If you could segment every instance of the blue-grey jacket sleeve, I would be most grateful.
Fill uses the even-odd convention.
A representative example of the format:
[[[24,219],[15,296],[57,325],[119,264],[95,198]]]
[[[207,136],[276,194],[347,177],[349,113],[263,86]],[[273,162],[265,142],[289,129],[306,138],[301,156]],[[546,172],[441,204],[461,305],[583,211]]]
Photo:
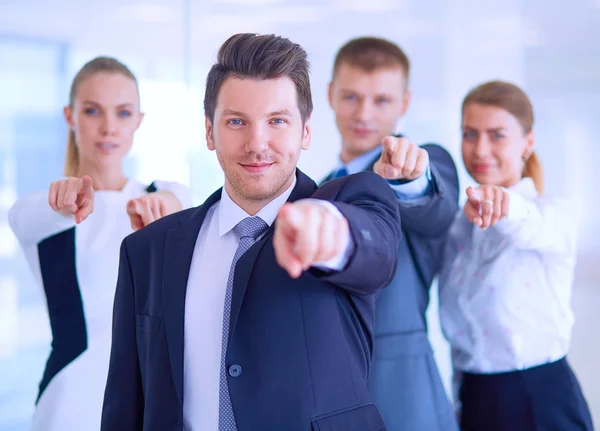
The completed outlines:
[[[444,235],[450,227],[459,208],[459,186],[457,170],[453,160],[449,153],[439,145],[431,144],[421,146],[428,152],[430,163],[429,167],[431,176],[427,193],[417,199],[413,197],[408,199],[396,193],[399,205],[402,222],[402,228],[407,232],[411,232],[425,238],[436,238]]]

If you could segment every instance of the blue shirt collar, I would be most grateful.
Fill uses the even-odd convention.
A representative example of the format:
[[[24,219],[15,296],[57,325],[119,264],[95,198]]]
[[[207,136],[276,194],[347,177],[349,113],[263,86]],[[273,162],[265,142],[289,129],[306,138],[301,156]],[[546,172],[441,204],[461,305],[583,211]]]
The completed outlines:
[[[345,167],[349,175],[358,173],[363,171],[367,169],[372,162],[381,154],[382,149],[381,145],[358,157],[345,164],[340,160],[339,161],[334,172],[336,172]]]

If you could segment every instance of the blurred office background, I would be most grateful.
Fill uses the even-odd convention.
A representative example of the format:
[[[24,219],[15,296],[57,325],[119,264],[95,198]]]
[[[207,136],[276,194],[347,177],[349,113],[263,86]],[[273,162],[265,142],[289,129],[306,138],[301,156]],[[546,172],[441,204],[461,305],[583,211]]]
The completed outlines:
[[[600,338],[597,333],[600,322],[600,211],[596,183],[600,161],[600,121],[600,0],[505,0],[499,3],[468,0],[85,0],[0,0],[0,431],[26,431],[49,347],[50,333],[43,294],[35,285],[5,217],[10,206],[22,194],[47,188],[51,181],[61,177],[67,130],[61,114],[73,75],[86,61],[97,55],[114,55],[132,68],[140,81],[142,106],[146,114],[127,164],[130,176],[149,182],[155,178],[177,180],[190,185],[198,204],[223,182],[215,155],[205,148],[202,102],[204,81],[220,44],[233,33],[246,31],[284,35],[306,47],[311,61],[314,104],[312,148],[301,156],[300,168],[317,180],[323,177],[335,163],[340,144],[326,96],[335,51],[348,39],[365,34],[386,37],[402,46],[411,58],[413,103],[401,128],[415,142],[435,141],[447,147],[457,159],[463,187],[469,184],[460,160],[460,103],[467,90],[485,80],[500,78],[520,84],[532,97],[536,113],[537,148],[545,168],[548,193],[570,196],[581,213],[579,258],[573,304],[577,318],[570,357],[596,420],[600,424]],[[436,294],[429,310],[431,335],[441,371],[448,382],[450,371],[447,347],[441,336],[436,316]]]

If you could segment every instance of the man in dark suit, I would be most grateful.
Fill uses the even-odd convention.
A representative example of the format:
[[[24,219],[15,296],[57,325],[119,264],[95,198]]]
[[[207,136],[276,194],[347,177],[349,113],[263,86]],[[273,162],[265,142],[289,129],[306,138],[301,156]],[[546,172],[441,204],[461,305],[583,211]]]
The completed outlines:
[[[239,34],[225,42],[207,79],[205,99],[206,135],[209,149],[215,150],[225,175],[225,185],[199,207],[164,217],[123,240],[114,312],[113,342],[102,419],[102,430],[272,431],[383,431],[384,424],[368,393],[367,382],[372,354],[375,298],[394,276],[400,235],[399,212],[395,196],[382,178],[370,172],[332,181],[320,188],[295,167],[302,149],[309,148],[312,105],[306,53],[300,46],[280,37]]]
[[[441,380],[428,339],[425,313],[429,302],[429,289],[440,268],[443,242],[458,209],[458,177],[452,157],[440,146],[431,144],[418,146],[399,136],[392,136],[397,124],[408,108],[411,96],[408,86],[409,60],[398,46],[384,39],[365,37],[351,40],[340,49],[335,60],[332,81],[329,86],[329,98],[342,139],[342,148],[339,164],[325,180],[359,172],[374,172],[385,178],[396,196],[402,220],[402,238],[398,251],[398,269],[393,281],[378,297],[376,309],[374,359],[368,387],[389,431],[458,431],[454,414]]]

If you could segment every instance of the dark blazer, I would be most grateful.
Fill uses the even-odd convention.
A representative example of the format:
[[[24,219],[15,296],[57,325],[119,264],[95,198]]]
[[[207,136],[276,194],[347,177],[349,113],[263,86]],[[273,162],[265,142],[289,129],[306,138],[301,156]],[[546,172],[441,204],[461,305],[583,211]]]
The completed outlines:
[[[401,237],[398,206],[394,195],[383,179],[372,173],[362,173],[331,182],[321,188],[298,170],[297,183],[288,201],[311,198],[331,201],[347,219],[356,248],[344,271],[329,274],[315,269],[304,272],[298,279],[293,279],[276,263],[273,246],[273,227],[238,260],[233,288],[229,339],[226,362],[230,370],[228,381],[231,400],[239,431],[382,431],[384,426],[367,390],[367,380],[372,356],[374,312],[377,293],[391,281],[396,269],[398,245]],[[102,431],[160,430],[183,430],[184,321],[186,288],[195,243],[207,210],[221,198],[219,189],[201,206],[166,217],[127,237],[122,244],[114,314],[112,350],[102,418]]]
[[[430,195],[415,201],[397,199],[402,221],[402,238],[399,246],[397,272],[389,286],[378,296],[376,309],[374,357],[368,387],[389,431],[458,431],[454,413],[442,383],[428,338],[425,313],[429,303],[429,289],[441,266],[443,246],[447,232],[458,210],[458,177],[455,165],[449,153],[437,144],[427,144],[422,146],[429,154],[432,188]],[[365,168],[371,172],[378,157]]]

